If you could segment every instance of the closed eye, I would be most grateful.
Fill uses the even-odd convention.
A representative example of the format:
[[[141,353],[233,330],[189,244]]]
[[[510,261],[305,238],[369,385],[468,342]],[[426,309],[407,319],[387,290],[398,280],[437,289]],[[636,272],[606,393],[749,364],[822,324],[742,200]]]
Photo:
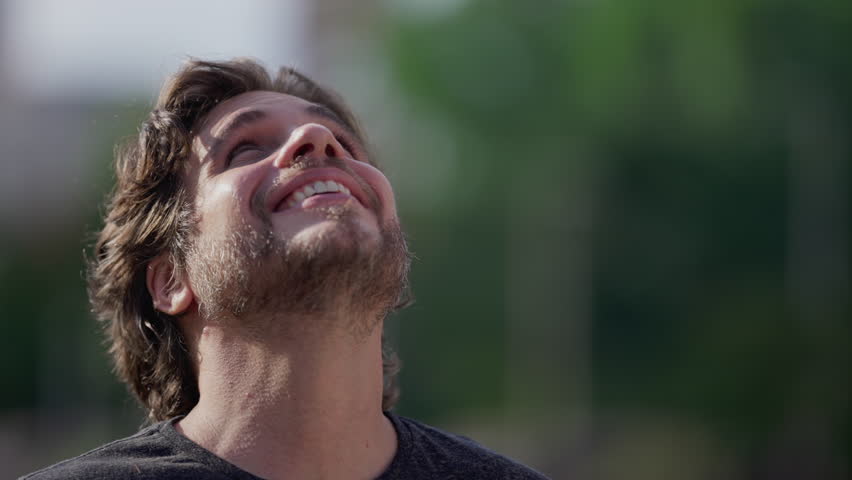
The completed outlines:
[[[230,167],[235,163],[246,163],[255,160],[261,154],[264,147],[251,138],[238,141],[233,148],[231,148],[225,158],[224,167],[226,169]],[[358,160],[356,153],[358,150],[354,146],[358,144],[350,140],[346,134],[333,131],[334,138],[352,159]]]
[[[257,144],[252,141],[241,141],[232,149],[231,149],[226,158],[225,168],[229,167],[234,161],[247,154],[261,149]]]
[[[336,139],[340,144],[349,154],[354,156],[351,145],[346,139],[342,138],[339,136],[335,136]]]
[[[345,135],[339,134],[335,132],[334,135],[335,139],[346,151],[352,158],[357,160],[356,151],[354,147],[354,143],[349,140]]]

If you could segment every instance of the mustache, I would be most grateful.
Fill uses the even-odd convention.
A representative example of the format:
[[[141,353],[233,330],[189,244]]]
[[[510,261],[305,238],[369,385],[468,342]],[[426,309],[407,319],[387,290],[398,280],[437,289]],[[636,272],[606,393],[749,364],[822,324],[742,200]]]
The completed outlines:
[[[300,156],[286,169],[287,174],[277,176],[266,189],[260,190],[253,195],[251,202],[251,209],[254,214],[261,219],[266,226],[271,227],[271,221],[264,207],[267,203],[268,196],[281,184],[311,169],[324,168],[334,168],[344,171],[356,182],[364,193],[368,204],[364,206],[377,213],[381,219],[383,213],[378,195],[372,186],[368,183],[351,168],[342,157],[327,157],[323,158]]]

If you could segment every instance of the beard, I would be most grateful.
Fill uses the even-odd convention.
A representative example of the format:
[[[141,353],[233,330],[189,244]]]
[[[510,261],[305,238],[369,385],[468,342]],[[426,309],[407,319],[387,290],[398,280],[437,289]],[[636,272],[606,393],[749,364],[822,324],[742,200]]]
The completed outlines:
[[[230,318],[245,326],[241,321],[250,318],[282,324],[282,320],[311,316],[321,317],[323,312],[338,312],[336,321],[359,337],[368,335],[391,310],[403,303],[408,290],[407,276],[411,258],[400,225],[395,221],[380,225],[378,239],[357,227],[352,210],[337,206],[322,209],[326,218],[335,221],[334,232],[320,235],[310,244],[284,239],[275,234],[268,218],[261,215],[262,229],[255,228],[242,220],[226,239],[206,241],[192,246],[187,257],[187,266],[202,318],[223,322]]]

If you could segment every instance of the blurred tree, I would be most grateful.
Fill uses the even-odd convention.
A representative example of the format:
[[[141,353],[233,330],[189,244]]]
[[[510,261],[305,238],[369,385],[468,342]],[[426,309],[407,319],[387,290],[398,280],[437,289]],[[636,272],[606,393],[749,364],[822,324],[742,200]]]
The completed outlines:
[[[612,412],[635,412],[700,422],[724,443],[734,445],[741,471],[770,477],[783,472],[837,478],[849,469],[849,165],[852,64],[842,45],[852,44],[852,6],[847,2],[677,1],[542,2],[536,3],[469,1],[445,16],[400,20],[388,39],[395,73],[412,104],[433,118],[456,149],[443,207],[414,213],[414,245],[424,262],[415,266],[415,288],[427,306],[408,312],[401,343],[410,365],[403,406],[427,415],[480,406],[555,417],[557,425],[584,423],[600,429]],[[433,146],[413,139],[412,163],[429,163]],[[481,363],[507,368],[507,383],[478,373]],[[440,376],[423,385],[428,362],[443,365]],[[440,353],[416,347],[419,343],[442,346]]]

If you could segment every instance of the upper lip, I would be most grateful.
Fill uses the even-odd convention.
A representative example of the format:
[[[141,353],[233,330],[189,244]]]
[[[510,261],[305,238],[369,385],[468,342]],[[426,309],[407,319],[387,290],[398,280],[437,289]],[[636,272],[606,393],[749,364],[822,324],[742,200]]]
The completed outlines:
[[[319,181],[331,180],[346,186],[351,192],[352,196],[364,206],[369,206],[367,198],[360,184],[349,174],[337,168],[325,167],[320,168],[312,168],[304,171],[288,179],[277,186],[270,193],[268,197],[267,210],[273,212],[282,210],[286,208],[284,201],[293,193],[306,185]]]

